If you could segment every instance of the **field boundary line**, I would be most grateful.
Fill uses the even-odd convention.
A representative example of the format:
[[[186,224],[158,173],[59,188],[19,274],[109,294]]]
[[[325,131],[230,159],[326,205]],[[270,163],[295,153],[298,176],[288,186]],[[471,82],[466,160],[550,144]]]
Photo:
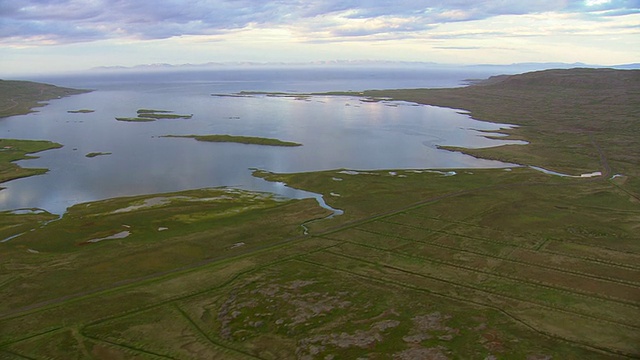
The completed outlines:
[[[605,299],[587,296],[580,293],[575,293],[562,288],[556,288],[552,286],[541,285],[536,283],[531,283],[527,282],[526,286],[539,287],[545,287],[558,292],[563,293],[566,295],[585,298],[589,300],[604,302],[613,302],[617,306],[624,307],[636,311],[640,310],[638,306],[629,305],[624,303],[620,303],[609,299]],[[431,260],[425,257],[396,252],[391,250],[382,249],[369,245],[355,243],[347,241],[349,243],[358,246],[360,246],[382,252],[387,252],[397,256],[429,261]],[[513,279],[503,276],[497,274],[487,273],[481,270],[475,271],[471,266],[470,269],[462,268],[463,270],[480,273],[486,275],[494,276],[498,278],[504,278],[509,281],[518,282],[517,279]],[[585,315],[592,316],[596,318],[600,317],[590,313],[585,313]],[[623,323],[619,324],[625,324],[632,327],[636,327],[635,325]],[[380,265],[387,266],[394,266],[392,265],[387,265],[381,262]],[[336,252],[327,252],[335,255],[339,255]],[[617,322],[618,321],[605,319],[602,320]],[[437,264],[441,263],[438,261],[431,261]],[[340,254],[341,256],[349,257],[348,255]],[[445,262],[442,262],[446,265],[450,265]],[[451,265],[452,267],[457,267],[459,266]],[[444,281],[451,281],[449,280],[441,279]],[[551,307],[556,307],[549,303]],[[404,270],[408,272],[412,270]],[[636,326],[639,330],[640,326]]]
[[[410,227],[419,230],[423,230],[427,232],[438,233],[442,233],[446,235],[461,237],[496,244],[501,244],[527,250],[535,250],[535,247],[529,247],[520,245],[510,242],[493,240],[488,238],[476,237],[470,235],[453,233],[442,230],[430,229],[415,225],[399,223],[387,219],[380,219],[379,221],[401,226]],[[587,261],[594,262],[620,268],[629,269],[636,271],[640,271],[640,267],[637,267],[630,264],[624,264],[612,262],[595,258],[579,256],[571,254],[567,254],[551,251],[547,249],[541,249],[536,251],[543,252],[570,258],[579,259]],[[549,241],[558,242],[565,242],[548,238],[544,240],[547,244]],[[620,253],[629,254],[628,252],[622,252],[618,250],[604,249],[608,251],[615,251]],[[579,245],[585,245],[575,242],[570,242]],[[405,214],[412,216],[409,212]]]
[[[259,266],[246,269],[232,276],[228,279],[221,283],[205,289],[201,289],[186,293],[176,295],[172,297],[165,299],[160,302],[157,302],[127,310],[97,319],[85,324],[85,327],[94,326],[104,322],[108,322],[120,318],[132,316],[140,312],[146,311],[155,308],[165,306],[174,302],[181,301],[223,288],[242,277],[246,276],[250,274],[272,266],[289,261],[295,260],[297,257],[306,255],[318,251],[322,251],[337,245],[335,244],[299,254],[294,254],[263,264]]]
[[[48,329],[41,332],[33,333],[23,338],[21,338],[17,340],[11,340],[0,343],[0,348],[3,347],[19,342],[31,339],[40,336],[55,332],[64,329],[64,326],[53,326]]]
[[[377,278],[340,268],[332,267],[306,259],[300,259],[299,261],[334,271],[341,272],[352,276],[387,285],[391,285],[397,287],[411,289],[416,291],[425,292],[443,298],[466,303],[472,304],[478,307],[489,308],[498,312],[529,329],[548,338],[557,340],[608,354],[612,354],[629,358],[636,358],[631,354],[608,348],[595,346],[578,341],[569,339],[543,331],[527,323],[525,320],[521,319],[499,307],[463,298],[459,298],[454,296],[441,293],[395,280]]]
[[[253,359],[263,359],[246,352],[230,347],[218,342],[213,339],[202,330],[184,310],[174,301],[172,304],[175,308],[181,315],[200,336],[201,337],[217,347],[219,347],[227,351],[230,351],[238,353]]]
[[[446,283],[455,287],[461,287],[488,294],[520,302],[523,302],[557,311],[592,320],[604,322],[636,330],[640,329],[640,327],[635,326],[606,319],[599,318],[592,315],[580,313],[559,308],[541,303],[509,296],[502,293],[495,292],[472,286],[467,284],[463,284],[429,275],[423,274],[391,265],[369,261],[359,258],[343,254],[340,254],[329,251],[328,253],[332,255],[346,258],[362,262],[371,265],[379,266],[406,273],[407,274],[430,279],[437,281]]]
[[[249,249],[234,256],[230,257],[222,256],[210,258],[180,267],[146,275],[141,277],[123,280],[95,289],[68,295],[25,306],[0,313],[0,321],[25,315],[40,311],[66,303],[102,295],[156,282],[175,277],[180,275],[198,271],[205,268],[239,260],[250,257],[277,249],[301,243],[310,238],[308,235],[297,235],[278,242]]]
[[[29,357],[25,355],[14,352],[7,349],[0,349],[0,355],[4,354],[8,354],[14,357],[15,358],[25,359],[32,360],[38,360],[35,358]]]
[[[381,236],[392,237],[407,241],[445,249],[474,254],[477,255],[501,260],[517,264],[556,271],[581,277],[588,279],[596,279],[611,283],[613,283],[638,288],[640,283],[603,276],[581,272],[560,267],[555,267],[547,265],[541,265],[536,263],[519,260],[507,257],[502,257],[486,253],[449,246],[432,241],[407,238],[401,236],[377,232],[366,229],[356,228],[356,230]],[[526,249],[530,251],[534,249]],[[453,236],[457,235],[449,234]],[[545,283],[541,281],[540,283]]]
[[[180,359],[170,356],[156,353],[143,349],[128,345],[129,344],[117,343],[117,342],[104,339],[97,338],[86,334],[81,334],[82,336],[87,338],[93,341],[105,343],[114,346],[138,353],[149,355],[159,358],[175,360],[179,360]]]

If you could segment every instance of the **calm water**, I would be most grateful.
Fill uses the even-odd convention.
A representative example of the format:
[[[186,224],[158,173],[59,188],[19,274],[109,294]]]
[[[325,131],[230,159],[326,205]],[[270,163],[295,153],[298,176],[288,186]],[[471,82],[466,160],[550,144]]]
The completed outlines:
[[[353,75],[350,79],[317,76],[317,80],[289,74],[279,77],[272,73],[233,76],[224,72],[216,78],[199,78],[147,75],[137,78],[103,77],[58,79],[55,84],[98,89],[93,92],[52,101],[35,113],[0,120],[0,136],[5,138],[44,139],[64,144],[64,148],[40,153],[40,159],[19,162],[22,167],[46,167],[51,171],[45,175],[16,180],[3,184],[7,189],[0,191],[0,209],[37,208],[60,214],[69,206],[77,203],[126,195],[146,194],[216,186],[231,186],[253,190],[269,191],[292,197],[308,197],[313,195],[251,177],[250,167],[277,172],[296,172],[347,168],[360,170],[414,168],[454,168],[501,167],[505,164],[436,149],[437,145],[476,147],[496,146],[508,142],[484,138],[478,130],[494,130],[508,126],[476,121],[455,110],[397,102],[366,103],[356,98],[319,96],[304,100],[261,96],[236,98],[210,96],[214,93],[230,93],[242,90],[291,91],[361,90],[367,88],[405,88],[416,77],[396,82],[391,78],[381,79]],[[297,142],[305,145],[297,148],[199,142],[192,139],[159,137],[167,134],[227,134],[268,137]],[[138,108],[166,109],[181,114],[194,114],[190,120],[175,119],[144,123],[118,122],[115,116],[134,117]],[[444,80],[436,77],[432,85],[426,77],[421,83],[424,87],[457,85],[463,78],[450,76]],[[73,115],[66,111],[85,108],[94,109],[94,113]],[[109,156],[85,157],[88,152],[112,152]]]

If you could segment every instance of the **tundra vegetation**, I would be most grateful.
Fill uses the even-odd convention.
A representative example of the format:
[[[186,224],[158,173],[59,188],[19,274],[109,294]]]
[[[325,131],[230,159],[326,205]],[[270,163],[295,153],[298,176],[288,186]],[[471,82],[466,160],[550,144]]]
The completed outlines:
[[[637,71],[576,69],[548,71],[498,78],[460,89],[370,91],[359,95],[366,99],[390,98],[469,110],[474,118],[521,125],[507,131],[510,137],[528,141],[530,145],[477,149],[454,149],[478,156],[537,166],[574,175],[601,171],[601,176],[588,178],[552,176],[529,168],[442,171],[395,169],[362,172],[340,169],[312,173],[278,174],[255,170],[255,176],[322,194],[329,205],[344,210],[343,216],[324,218],[331,213],[311,200],[282,199],[272,195],[222,188],[120,198],[75,205],[59,219],[40,210],[10,211],[0,215],[0,245],[0,354],[8,358],[185,359],[340,359],[344,358],[399,359],[615,359],[640,357],[640,178],[640,123],[640,77]]]
[[[89,90],[82,90],[59,87],[51,85],[26,81],[4,80],[0,80],[0,118],[5,117],[24,114],[35,111],[32,108],[44,106],[48,100],[89,92]]]
[[[303,144],[288,141],[284,141],[277,139],[260,137],[240,136],[221,134],[215,134],[213,135],[168,135],[162,136],[168,138],[192,138],[198,141],[209,142],[228,142],[246,144],[250,144],[268,146],[274,146],[295,147],[300,146]]]
[[[85,155],[85,157],[90,158],[96,157],[99,156],[111,155],[113,153],[109,152],[90,152]]]
[[[191,119],[193,115],[175,114],[171,111],[164,110],[144,109],[138,109],[136,117],[116,117],[116,120],[120,121],[135,122],[150,122],[155,121],[158,119]]]
[[[20,178],[46,173],[48,169],[25,168],[18,166],[13,162],[20,160],[25,160],[34,158],[35,156],[31,154],[43,151],[62,147],[63,145],[47,141],[22,140],[8,139],[0,139],[0,183]]]

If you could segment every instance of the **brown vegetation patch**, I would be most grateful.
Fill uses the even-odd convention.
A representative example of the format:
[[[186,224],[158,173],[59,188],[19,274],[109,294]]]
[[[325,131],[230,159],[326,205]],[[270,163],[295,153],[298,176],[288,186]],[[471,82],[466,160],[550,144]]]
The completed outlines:
[[[402,351],[393,355],[393,359],[404,360],[414,360],[418,359],[425,360],[446,360],[450,358],[445,354],[443,347],[427,348],[421,348],[413,348]]]
[[[388,330],[395,328],[400,325],[400,321],[394,320],[385,320],[372,324],[369,330],[357,330],[352,333],[340,332],[342,333],[334,333],[323,335],[317,335],[306,338],[299,341],[296,353],[302,359],[311,358],[330,347],[344,349],[354,347],[365,349],[371,349],[384,340],[383,333]]]
[[[452,319],[450,315],[443,315],[439,312],[434,312],[430,314],[415,316],[412,320],[414,325],[409,335],[403,337],[403,340],[408,343],[413,343],[417,344],[436,336],[441,340],[451,340],[455,335],[459,333],[458,329],[451,328],[445,325],[446,320]]]
[[[218,318],[221,324],[221,336],[226,339],[234,339],[247,332],[252,333],[253,329],[268,325],[283,330],[288,333],[295,332],[296,327],[316,318],[323,317],[336,310],[342,310],[351,307],[351,302],[343,298],[349,293],[339,292],[334,294],[316,291],[305,291],[305,287],[314,284],[315,281],[295,280],[284,284],[268,283],[260,283],[252,290],[235,290],[222,305],[218,313]]]

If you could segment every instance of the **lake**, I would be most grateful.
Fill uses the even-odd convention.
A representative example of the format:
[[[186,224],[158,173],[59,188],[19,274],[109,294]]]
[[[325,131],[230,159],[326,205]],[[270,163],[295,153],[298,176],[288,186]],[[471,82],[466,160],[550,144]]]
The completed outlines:
[[[36,113],[0,119],[0,134],[4,138],[49,140],[63,144],[63,148],[40,153],[38,159],[19,162],[23,167],[42,167],[50,169],[47,174],[16,180],[2,184],[7,189],[0,191],[0,209],[39,208],[61,215],[72,204],[121,196],[158,193],[208,187],[228,186],[251,190],[266,191],[289,197],[302,198],[315,195],[252,177],[251,167],[276,172],[295,172],[337,169],[435,169],[504,167],[510,165],[437,149],[438,145],[473,147],[496,146],[515,142],[485,138],[480,131],[496,131],[509,125],[475,121],[462,111],[402,102],[363,102],[360,98],[319,96],[302,99],[269,96],[223,97],[211,94],[230,94],[244,90],[297,92],[459,86],[465,78],[480,74],[377,70],[341,71],[263,69],[259,70],[69,76],[37,79],[63,86],[96,89],[92,92],[52,101]],[[276,147],[227,143],[208,143],[186,138],[165,138],[161,135],[226,134],[265,137],[302,143],[301,147]],[[117,121],[114,117],[133,117],[140,108],[168,110],[180,114],[193,114],[192,119],[165,119],[142,123]],[[93,152],[108,152],[112,154],[90,158],[84,155]],[[93,113],[67,113],[78,109],[94,109]]]

